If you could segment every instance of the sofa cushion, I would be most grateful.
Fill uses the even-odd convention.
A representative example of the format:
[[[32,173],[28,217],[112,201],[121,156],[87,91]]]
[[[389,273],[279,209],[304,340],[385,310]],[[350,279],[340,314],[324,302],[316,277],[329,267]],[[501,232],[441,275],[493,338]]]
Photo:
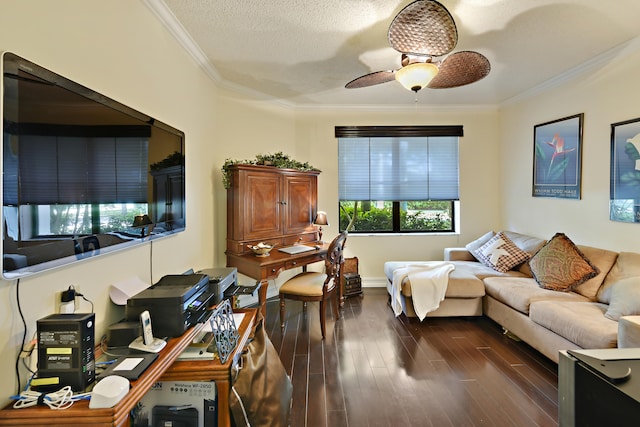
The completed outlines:
[[[475,273],[476,269],[469,266],[467,264],[476,265],[481,265],[477,262],[474,261],[470,262],[454,262],[454,270],[450,272],[445,298],[475,298],[485,296],[485,289],[482,282]],[[393,280],[393,271],[397,268],[405,267],[411,265],[420,265],[420,262],[408,262],[390,261],[384,263],[384,271],[389,283]],[[401,294],[407,297],[411,297],[411,281],[406,277],[401,284]],[[489,270],[491,270],[487,267],[483,267]]]
[[[605,317],[604,314],[608,308],[605,304],[594,302],[571,302],[546,300],[548,301],[537,301],[531,304],[529,318],[536,323],[550,330],[583,348],[592,349],[611,348],[617,346],[618,323]]]
[[[578,294],[571,292],[558,292],[551,290],[541,288],[533,278],[525,277],[489,277],[484,279],[485,288],[487,295],[524,314],[528,314],[532,303],[541,300],[560,300],[580,302],[587,302],[588,299]]]
[[[505,234],[522,250],[530,254],[530,258],[535,255],[538,251],[546,242],[547,240],[511,231],[504,231]],[[529,277],[533,277],[528,262],[523,262],[517,269]]]
[[[636,276],[623,279],[617,282],[611,289],[611,301],[605,314],[606,317],[612,320],[618,321],[623,316],[640,315],[640,276]]]
[[[474,252],[477,250],[493,237],[496,233],[493,231],[489,231],[475,240],[467,244],[465,247],[475,258]]]
[[[597,299],[597,292],[603,283],[605,278],[615,263],[619,253],[613,251],[581,245],[576,246],[594,266],[598,268],[599,272],[596,276],[586,281],[575,288],[574,291],[594,301]]]
[[[607,304],[609,304],[611,300],[611,290],[613,285],[620,280],[630,277],[636,276],[640,276],[640,253],[630,252],[620,252],[617,257],[616,261],[604,280],[604,282],[598,291],[597,296],[598,301]]]
[[[640,316],[623,316],[618,322],[618,348],[640,348]]]
[[[568,291],[572,289],[597,275],[599,271],[584,255],[566,235],[562,233],[556,233],[551,240],[544,245],[529,262],[533,276],[540,286],[544,288],[559,291]]]
[[[528,260],[530,255],[519,248],[502,232],[499,232],[473,253],[475,257],[479,259],[484,264],[500,272],[505,272],[510,270],[514,267]]]
[[[519,248],[533,256],[546,243],[546,240],[531,236],[511,231],[503,231],[505,235],[511,239]]]

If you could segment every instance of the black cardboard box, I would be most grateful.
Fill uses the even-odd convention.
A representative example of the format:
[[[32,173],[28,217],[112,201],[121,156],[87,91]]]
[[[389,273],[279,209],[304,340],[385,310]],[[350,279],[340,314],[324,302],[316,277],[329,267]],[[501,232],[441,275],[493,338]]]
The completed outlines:
[[[344,296],[349,297],[359,295],[363,294],[362,293],[361,279],[359,273],[345,273],[344,276]]]

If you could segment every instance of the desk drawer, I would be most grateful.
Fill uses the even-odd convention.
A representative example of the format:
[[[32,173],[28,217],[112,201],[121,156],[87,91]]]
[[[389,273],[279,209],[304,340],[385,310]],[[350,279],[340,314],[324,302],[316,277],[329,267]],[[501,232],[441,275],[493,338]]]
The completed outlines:
[[[326,259],[326,255],[322,254],[324,255],[319,255],[307,257],[297,260],[292,260],[286,261],[286,269],[290,269],[294,268],[299,267],[313,263],[323,261]]]
[[[273,264],[272,264],[266,267],[262,270],[261,279],[265,279],[269,278],[274,279],[283,270],[287,268],[284,262],[281,263]]]

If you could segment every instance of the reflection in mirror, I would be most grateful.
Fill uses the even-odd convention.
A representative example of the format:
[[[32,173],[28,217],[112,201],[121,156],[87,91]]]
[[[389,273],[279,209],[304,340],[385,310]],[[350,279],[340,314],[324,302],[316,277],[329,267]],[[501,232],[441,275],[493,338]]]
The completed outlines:
[[[185,185],[184,134],[180,131],[73,82],[11,53],[5,52],[2,59],[3,92],[2,231],[2,273],[5,278],[16,278],[137,244],[184,230],[185,226]],[[140,230],[134,223],[134,217],[147,214],[152,224]]]

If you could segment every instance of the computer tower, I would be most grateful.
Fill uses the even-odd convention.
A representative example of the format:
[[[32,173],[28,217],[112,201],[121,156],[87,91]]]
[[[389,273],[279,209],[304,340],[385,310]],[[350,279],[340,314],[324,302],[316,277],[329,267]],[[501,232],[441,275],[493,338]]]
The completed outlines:
[[[38,369],[37,375],[39,379],[48,378],[53,380],[53,384],[42,386],[38,390],[46,391],[43,389],[57,390],[68,385],[74,392],[83,392],[95,379],[95,356],[94,352],[95,342],[95,313],[75,313],[73,314],[53,314],[37,321]]]

